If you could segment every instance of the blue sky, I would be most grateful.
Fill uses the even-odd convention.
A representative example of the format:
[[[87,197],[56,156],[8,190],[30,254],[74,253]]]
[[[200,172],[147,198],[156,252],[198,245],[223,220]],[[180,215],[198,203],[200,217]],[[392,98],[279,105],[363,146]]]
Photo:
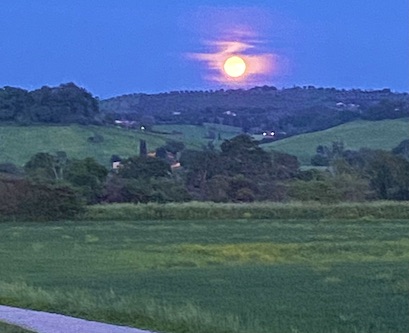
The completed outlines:
[[[241,42],[252,44],[243,52],[250,56],[269,55],[274,58],[276,70],[260,74],[256,81],[244,82],[246,87],[253,84],[283,87],[310,85],[327,87],[373,89],[390,88],[395,91],[409,91],[409,1],[405,0],[313,0],[219,1],[203,0],[81,0],[1,0],[0,5],[0,86],[17,86],[27,89],[35,89],[45,85],[55,86],[71,80],[101,98],[136,92],[154,93],[175,90],[200,90],[240,87],[237,83],[216,81],[208,62],[195,58],[192,54],[218,54],[216,44],[222,42]]]

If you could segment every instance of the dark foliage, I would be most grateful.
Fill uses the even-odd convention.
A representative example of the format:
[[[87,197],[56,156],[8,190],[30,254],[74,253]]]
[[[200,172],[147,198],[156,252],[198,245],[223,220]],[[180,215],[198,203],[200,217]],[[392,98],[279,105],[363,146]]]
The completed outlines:
[[[409,139],[407,139],[400,142],[400,144],[398,146],[393,149],[392,148],[392,153],[396,155],[399,155],[409,160]]]
[[[30,92],[19,88],[5,87],[0,90],[0,121],[14,122],[23,125],[28,125],[34,123],[54,123],[65,124],[69,123],[90,124],[98,123],[99,107],[98,101],[88,92],[72,83],[67,83],[54,88],[45,86],[40,89],[36,90]]]
[[[83,211],[83,207],[81,202],[74,191],[70,187],[61,185],[57,186],[49,184],[45,184],[33,183],[24,179],[14,179],[0,178],[0,215],[3,217],[13,217],[21,219],[34,220],[50,220],[71,219]]]
[[[122,178],[143,179],[155,178],[168,176],[171,172],[169,164],[159,158],[147,157],[139,157],[135,156],[122,161],[118,173]]]
[[[147,145],[146,140],[142,140],[141,138],[139,148],[139,153],[140,157],[146,157],[147,155]]]
[[[86,158],[79,161],[75,159],[68,162],[65,172],[65,180],[69,182],[74,188],[76,188],[87,203],[97,203],[102,194],[103,185],[107,177],[108,171],[105,167],[99,164],[92,158]]]

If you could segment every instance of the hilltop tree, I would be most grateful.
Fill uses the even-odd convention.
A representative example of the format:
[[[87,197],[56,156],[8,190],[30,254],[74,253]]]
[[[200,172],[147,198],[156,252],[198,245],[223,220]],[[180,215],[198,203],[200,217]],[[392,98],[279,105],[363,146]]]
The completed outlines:
[[[33,102],[31,97],[27,91],[23,89],[10,87],[7,86],[0,90],[0,121],[15,121],[19,123],[28,123],[31,121],[29,113],[28,108]]]
[[[99,105],[97,100],[88,92],[72,83],[68,83],[52,88],[45,86],[40,89],[29,92],[20,88],[6,87],[0,90],[0,121],[10,121],[24,125],[41,122],[52,123],[76,123],[87,124],[95,122],[99,114]]]

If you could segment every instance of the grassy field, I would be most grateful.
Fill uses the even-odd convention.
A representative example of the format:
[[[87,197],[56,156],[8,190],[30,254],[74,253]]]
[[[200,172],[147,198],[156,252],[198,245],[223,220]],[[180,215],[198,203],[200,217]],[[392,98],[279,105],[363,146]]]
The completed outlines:
[[[222,143],[224,140],[229,139],[241,133],[241,128],[231,126],[215,124],[206,123],[202,126],[186,125],[162,125],[154,126],[154,130],[167,133],[173,133],[169,138],[174,140],[181,141],[193,148],[201,149],[204,144],[205,146],[210,139],[205,139],[210,135],[208,134],[213,132],[216,136],[214,142],[216,146]]]
[[[367,218],[362,220],[316,219],[273,220],[269,219],[200,220],[161,220],[39,223],[1,223],[0,229],[0,303],[37,309],[55,311],[102,321],[125,324],[167,332],[185,332],[309,333],[381,333],[409,331],[409,220],[375,219]]]
[[[159,125],[154,127],[154,132],[144,132],[111,127],[87,126],[74,125],[66,126],[20,126],[4,125],[0,126],[0,163],[11,162],[21,166],[25,164],[31,156],[40,151],[54,153],[58,151],[64,151],[72,158],[78,158],[93,157],[100,163],[108,167],[111,155],[116,154],[126,158],[139,153],[139,140],[143,139],[147,141],[148,150],[152,151],[165,144],[166,140],[182,141],[189,149],[200,149],[211,141],[217,146],[227,139],[234,137],[240,133],[240,129],[235,127],[213,124],[204,124],[203,126],[183,125]],[[408,131],[409,119],[400,119],[396,120],[386,120],[375,122],[359,121],[346,124],[323,131],[300,135],[261,146],[268,151],[275,150],[283,151],[297,156],[303,165],[308,165],[318,145],[329,145],[334,141],[344,141],[346,149],[358,149],[362,147],[386,149],[390,149],[396,146],[403,140],[409,137]],[[103,136],[103,142],[97,143],[88,142],[88,138],[96,135]],[[216,137],[213,141],[207,137],[212,132]]]
[[[122,157],[127,157],[139,154],[139,142],[141,138],[147,141],[148,150],[152,151],[165,144],[166,140],[183,141],[187,148],[200,149],[210,140],[205,137],[210,130],[220,134],[223,139],[231,138],[238,133],[238,128],[220,125],[205,125],[203,126],[180,125],[166,126],[156,126],[155,130],[161,133],[149,132],[144,132],[111,127],[89,126],[72,125],[68,126],[18,126],[6,125],[0,126],[0,163],[11,162],[21,166],[25,164],[31,156],[40,151],[54,153],[58,151],[65,151],[70,158],[78,158],[93,157],[100,163],[108,167],[111,155],[116,154]],[[87,139],[96,135],[103,136],[103,141],[99,143],[91,143]]]
[[[58,151],[65,151],[70,158],[79,158],[92,157],[105,166],[109,166],[111,154],[116,154],[125,157],[139,154],[139,139],[145,139],[149,149],[153,150],[165,143],[165,139],[157,135],[144,133],[117,128],[72,125],[70,126],[0,126],[0,162],[10,162],[20,165],[24,165],[29,159],[33,155],[38,152],[47,152],[54,153]],[[104,140],[100,143],[91,143],[87,139],[96,135],[101,135]]]
[[[306,165],[310,164],[310,158],[314,155],[318,145],[324,145],[331,146],[333,141],[343,141],[346,149],[357,150],[364,147],[374,149],[382,149],[389,150],[397,146],[401,141],[409,138],[409,118],[402,119],[375,121],[357,121],[348,123],[322,131],[299,135],[272,143],[261,145],[267,151],[275,150],[282,151],[297,156],[302,165]]]
[[[13,326],[15,325],[11,325],[1,322],[0,323],[0,332],[5,333],[34,333],[31,331],[29,331],[19,327]]]

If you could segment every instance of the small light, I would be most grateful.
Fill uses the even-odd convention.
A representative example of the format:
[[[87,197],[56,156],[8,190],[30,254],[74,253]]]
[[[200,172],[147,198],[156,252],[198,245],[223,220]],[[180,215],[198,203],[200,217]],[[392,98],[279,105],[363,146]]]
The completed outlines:
[[[268,134],[265,132],[264,131],[262,135],[265,136]]]
[[[276,135],[274,134],[276,133],[272,131],[270,134],[272,136]]]
[[[139,129],[144,130],[145,130],[145,127],[144,126],[140,126],[142,127]]]

